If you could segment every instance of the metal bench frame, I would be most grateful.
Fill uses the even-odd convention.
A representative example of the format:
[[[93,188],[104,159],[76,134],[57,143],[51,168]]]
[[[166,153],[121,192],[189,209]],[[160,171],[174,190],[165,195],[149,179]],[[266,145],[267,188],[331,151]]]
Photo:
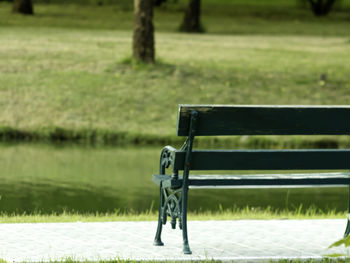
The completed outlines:
[[[159,185],[160,192],[158,225],[154,242],[155,246],[163,246],[164,244],[161,239],[162,225],[167,223],[167,216],[171,217],[171,226],[175,230],[177,219],[183,236],[183,254],[191,254],[188,240],[187,227],[187,214],[188,192],[189,186],[227,186],[235,188],[249,188],[285,186],[304,186],[308,187],[331,186],[350,186],[350,173],[287,174],[281,175],[228,176],[219,175],[214,178],[206,177],[189,177],[190,170],[289,170],[318,169],[333,170],[349,169],[350,150],[331,149],[323,150],[271,150],[197,151],[192,150],[195,136],[226,135],[294,135],[298,134],[311,135],[325,135],[350,134],[350,106],[235,106],[213,105],[179,105],[178,129],[177,134],[181,136],[187,134],[187,138],[183,146],[178,150],[170,146],[166,146],[161,150],[159,174],[153,176],[153,181]],[[350,217],[348,217],[344,237],[350,233]],[[254,117],[260,119],[260,115],[268,117],[260,123],[254,123]],[[165,170],[172,166],[172,174],[167,176]],[[233,126],[240,122],[244,123],[237,130]],[[292,118],[292,121],[281,121],[281,117]],[[246,114],[248,119],[242,118],[239,114]],[[221,120],[225,120],[227,114],[227,123],[223,125]],[[350,196],[347,208],[350,214]],[[254,116],[253,120],[248,120],[250,116]],[[280,121],[279,125],[275,125],[275,121]],[[179,177],[179,170],[184,172]],[[217,114],[220,120],[215,120]],[[232,117],[233,113],[239,115]]]

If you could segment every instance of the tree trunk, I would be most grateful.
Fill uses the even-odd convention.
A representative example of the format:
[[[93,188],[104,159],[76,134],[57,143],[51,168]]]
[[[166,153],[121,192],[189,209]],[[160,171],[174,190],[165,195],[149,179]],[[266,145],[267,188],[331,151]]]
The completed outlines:
[[[154,37],[153,14],[153,0],[134,0],[134,22],[133,45],[133,59],[139,61],[147,63],[154,63],[155,58]]]
[[[180,31],[187,32],[203,32],[203,29],[200,22],[200,12],[201,0],[189,0],[189,4],[187,9],[182,23],[180,27]]]
[[[154,5],[156,6],[160,6],[165,2],[168,0],[155,0]]]
[[[13,12],[15,13],[19,13],[23,14],[32,15],[34,14],[33,10],[33,6],[31,0],[13,0]]]
[[[335,0],[309,0],[309,2],[311,6],[312,12],[313,10],[314,15],[319,16],[324,16],[328,15],[331,10],[333,5],[335,2]]]

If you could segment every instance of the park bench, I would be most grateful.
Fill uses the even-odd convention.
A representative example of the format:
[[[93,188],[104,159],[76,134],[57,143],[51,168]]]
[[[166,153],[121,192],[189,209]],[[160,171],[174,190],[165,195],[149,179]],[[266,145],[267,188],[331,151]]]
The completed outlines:
[[[163,246],[161,239],[162,225],[166,223],[168,215],[171,219],[171,226],[175,230],[177,218],[183,235],[183,253],[191,254],[187,233],[187,211],[188,189],[198,187],[204,188],[219,187],[245,188],[296,187],[318,187],[322,186],[337,187],[350,185],[350,173],[339,170],[346,170],[350,168],[350,149],[319,149],[283,150],[192,150],[195,136],[248,135],[350,135],[350,106],[255,106],[211,105],[179,105],[177,136],[187,136],[187,140],[179,151],[171,146],[165,146],[161,153],[159,174],[153,176],[153,181],[160,186],[160,198],[158,224],[154,245]],[[205,171],[216,170],[307,170],[311,172],[303,173],[236,175],[193,175],[189,176],[190,170]],[[350,231],[349,216],[344,236],[348,235]],[[171,168],[170,175],[166,174],[167,168]],[[312,172],[312,170],[324,170],[324,172]]]

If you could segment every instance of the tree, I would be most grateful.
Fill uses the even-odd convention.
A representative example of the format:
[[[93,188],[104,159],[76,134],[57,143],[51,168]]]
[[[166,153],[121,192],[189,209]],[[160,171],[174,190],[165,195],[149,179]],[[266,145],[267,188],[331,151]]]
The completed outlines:
[[[13,12],[15,13],[19,13],[28,15],[32,15],[34,14],[33,9],[32,1],[30,0],[13,0]]]
[[[147,63],[154,63],[155,58],[154,37],[153,14],[153,0],[134,0],[134,22],[133,45],[133,59],[139,61]]]
[[[165,2],[168,0],[155,0],[154,6],[155,5],[156,6],[160,6]]]
[[[335,2],[335,0],[308,0],[309,4],[310,3],[312,11],[313,11],[314,15],[319,16],[324,16],[328,15],[332,8]]]
[[[190,32],[194,33],[203,32],[203,29],[201,25],[200,18],[200,14],[201,0],[189,0],[189,3],[182,23],[180,27],[180,31],[186,32]]]

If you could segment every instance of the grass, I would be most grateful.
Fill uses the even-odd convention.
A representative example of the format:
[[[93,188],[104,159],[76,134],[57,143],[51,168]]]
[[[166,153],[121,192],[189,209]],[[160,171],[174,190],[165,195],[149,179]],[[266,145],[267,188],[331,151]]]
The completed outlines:
[[[177,108],[179,104],[347,104],[349,100],[349,65],[343,62],[350,59],[350,47],[347,37],[287,36],[260,36],[256,35],[242,36],[194,35],[157,33],[157,51],[159,63],[153,66],[138,66],[117,62],[125,59],[126,54],[130,54],[131,33],[125,31],[49,28],[21,27],[0,27],[0,83],[0,109],[3,113],[0,117],[0,134],[3,140],[15,139],[42,140],[70,140],[108,143],[113,142],[117,143],[130,142],[136,144],[141,141],[151,144],[174,141]],[[327,74],[326,83],[321,85],[319,79],[321,74]]]
[[[337,8],[327,18],[315,18],[307,8],[297,6],[294,1],[278,0],[263,4],[256,0],[243,1],[211,0],[203,4],[203,22],[208,34],[192,35],[175,33],[182,17],[186,1],[182,0],[176,3],[171,2],[155,11],[157,64],[149,66],[131,64],[132,6],[130,1],[122,1],[110,6],[106,0],[101,7],[92,0],[90,5],[74,4],[60,4],[57,0],[50,4],[35,3],[36,16],[23,16],[11,14],[9,3],[0,2],[0,112],[0,137],[3,141],[16,140],[41,141],[72,141],[103,144],[160,144],[171,143],[180,144],[180,140],[174,136],[178,104],[347,104],[349,100],[349,64],[344,62],[350,60],[348,28],[350,1],[342,1],[342,9]],[[302,137],[267,138],[240,137],[222,140],[224,145],[251,147],[349,147],[350,140],[341,137],[306,139]],[[218,145],[217,138],[201,140],[204,145]],[[327,76],[325,82],[319,81],[322,74]]]
[[[219,210],[215,212],[211,211],[193,212],[188,212],[188,219],[197,221],[210,220],[278,220],[293,219],[297,220],[314,219],[346,219],[346,212],[337,212],[334,210],[330,210],[325,212],[315,208],[310,208],[303,212],[301,207],[295,210],[274,210],[270,208],[262,209],[250,207],[242,208],[235,208],[229,209]],[[84,222],[100,222],[123,221],[156,221],[158,218],[158,213],[150,210],[150,211],[142,213],[136,213],[132,211],[125,212],[103,213],[87,213],[85,214],[70,212],[47,214],[34,213],[32,214],[10,214],[4,213],[0,214],[0,223],[31,223]]]

